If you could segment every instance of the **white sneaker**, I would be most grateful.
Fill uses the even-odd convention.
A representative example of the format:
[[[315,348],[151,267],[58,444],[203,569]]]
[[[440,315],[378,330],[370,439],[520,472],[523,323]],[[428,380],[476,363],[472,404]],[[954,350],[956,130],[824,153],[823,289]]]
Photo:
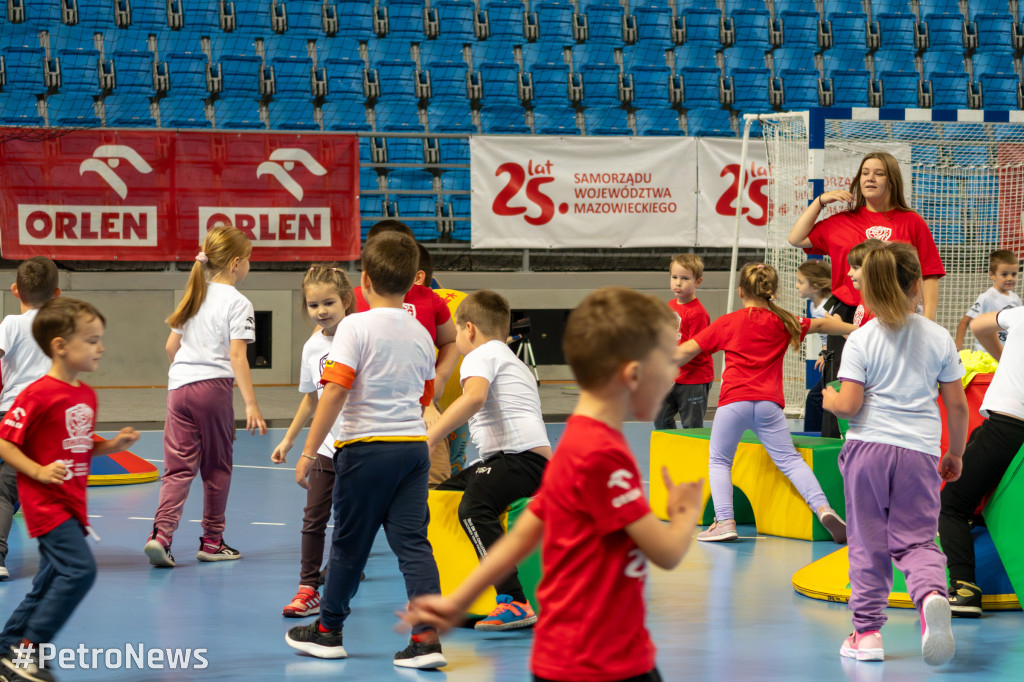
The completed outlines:
[[[835,543],[842,545],[847,543],[846,524],[830,506],[822,506],[816,511],[816,515],[821,523],[832,536]]]
[[[936,592],[932,592],[924,599],[921,610],[922,632],[922,655],[927,664],[935,666],[942,665],[950,661],[955,653],[955,644],[951,627],[951,610],[948,598]]]
[[[4,566],[0,565],[0,581],[9,579],[10,575],[8,569]]]

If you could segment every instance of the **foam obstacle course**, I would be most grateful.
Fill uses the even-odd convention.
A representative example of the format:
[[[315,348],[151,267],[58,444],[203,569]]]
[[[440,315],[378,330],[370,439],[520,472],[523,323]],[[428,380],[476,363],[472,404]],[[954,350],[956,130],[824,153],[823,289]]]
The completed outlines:
[[[442,594],[450,594],[480,562],[459,520],[458,508],[462,498],[462,491],[430,490],[428,500],[430,516],[428,536],[438,568]],[[538,613],[536,589],[541,577],[540,553],[538,549],[518,565],[518,575],[527,598]],[[468,619],[480,619],[490,614],[495,607],[496,593],[492,586],[486,589],[471,606],[466,614]],[[506,533],[529,503],[528,498],[523,498],[513,503],[501,518],[502,526]]]
[[[135,454],[127,451],[123,451],[107,455],[92,457],[88,485],[93,486],[123,485],[152,482],[159,478],[159,471],[156,466]],[[93,433],[93,440],[98,441],[106,440]]]
[[[803,540],[832,540],[831,536],[821,524],[792,484],[779,470],[752,431],[746,431],[737,448],[732,471],[733,486],[742,494],[733,496],[737,523],[755,523],[759,533]],[[702,525],[711,524],[714,515],[708,478],[710,429],[687,429],[683,430],[657,430],[652,433],[650,449],[650,501],[652,509],[659,518],[666,519],[667,493],[660,475],[662,466],[667,467],[673,481],[705,480],[702,496]],[[842,440],[807,436],[794,436],[794,445],[815,474],[831,506],[839,511],[845,508],[843,485],[837,462]]]

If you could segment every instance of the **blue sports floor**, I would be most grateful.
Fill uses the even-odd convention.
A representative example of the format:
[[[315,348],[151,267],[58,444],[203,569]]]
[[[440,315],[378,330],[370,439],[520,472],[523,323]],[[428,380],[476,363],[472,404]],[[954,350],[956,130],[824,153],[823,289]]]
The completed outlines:
[[[93,545],[99,568],[97,583],[54,643],[59,647],[98,649],[199,649],[208,666],[197,670],[172,669],[165,658],[162,668],[126,669],[124,653],[116,669],[57,669],[61,680],[315,680],[319,679],[469,681],[476,682],[529,680],[528,661],[532,631],[484,634],[460,628],[442,640],[449,665],[440,671],[424,672],[393,668],[391,657],[406,644],[406,636],[393,632],[394,611],[404,605],[404,586],[394,558],[380,535],[345,629],[346,661],[325,661],[305,656],[284,644],[285,630],[306,620],[285,619],[279,614],[297,588],[299,533],[305,493],[294,483],[292,466],[273,467],[268,458],[283,432],[276,429],[262,439],[239,433],[225,540],[244,554],[241,561],[199,564],[193,556],[198,545],[201,489],[195,484],[172,548],[179,566],[171,570],[150,568],[142,551],[156,504],[159,483],[90,489],[90,513],[101,542]],[[730,545],[694,544],[680,567],[668,573],[652,567],[648,584],[647,623],[658,649],[658,665],[665,680],[971,680],[1016,680],[1024,668],[1024,616],[1019,612],[989,613],[982,619],[954,621],[958,653],[952,664],[932,670],[920,659],[920,623],[915,611],[891,609],[885,637],[886,662],[871,663],[842,660],[837,650],[851,627],[845,606],[807,599],[793,592],[790,578],[796,570],[834,550],[836,545],[757,536],[753,527],[741,527],[741,542]],[[13,579],[0,584],[0,615],[4,620],[28,589],[38,560],[34,541],[28,539],[19,516],[12,535],[8,565]],[[630,423],[626,433],[646,475],[650,426]],[[157,463],[162,458],[161,432],[146,432],[132,451]],[[550,425],[551,437],[557,440],[563,425]]]

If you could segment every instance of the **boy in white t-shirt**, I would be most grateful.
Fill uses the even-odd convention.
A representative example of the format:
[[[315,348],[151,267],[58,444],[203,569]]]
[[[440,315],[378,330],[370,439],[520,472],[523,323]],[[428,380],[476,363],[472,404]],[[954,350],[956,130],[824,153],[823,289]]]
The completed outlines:
[[[428,446],[443,439],[456,427],[468,420],[471,438],[481,458],[438,486],[437,490],[463,490],[464,494],[458,510],[460,521],[480,559],[503,534],[499,517],[511,503],[521,498],[534,496],[552,452],[543,420],[536,381],[531,371],[506,345],[510,324],[510,307],[503,297],[488,289],[469,294],[456,309],[456,348],[464,357],[460,370],[463,392],[428,430]],[[488,631],[516,629],[533,625],[537,619],[514,570],[496,585],[497,606],[488,617],[476,623],[475,629]]]
[[[31,328],[39,307],[51,299],[60,296],[58,269],[49,258],[38,256],[22,262],[17,269],[16,282],[11,285],[11,293],[20,300],[21,314],[7,316],[0,324],[0,374],[3,384],[0,394],[0,420],[5,415],[23,389],[46,374],[50,368],[51,362],[32,336]],[[14,509],[18,502],[17,471],[9,465],[0,461],[0,581],[8,579],[9,573],[5,565],[8,548],[7,541],[13,521]]]
[[[422,411],[432,400],[435,372],[435,351],[430,334],[418,320],[406,312],[403,303],[417,273],[418,255],[414,240],[406,234],[387,231],[366,242],[362,255],[361,289],[371,309],[342,319],[337,328],[321,379],[324,385],[301,456],[313,458],[333,426],[338,436],[334,455],[335,481],[333,493],[334,526],[328,570],[318,618],[314,623],[289,630],[285,641],[291,646],[319,658],[347,658],[341,633],[376,534],[382,526],[404,576],[407,598],[440,592],[439,574],[427,536],[429,515],[427,501],[430,464]],[[432,670],[447,664],[434,627],[423,625],[414,628],[409,646],[394,655],[394,666]]]
[[[997,250],[990,253],[989,278],[993,285],[981,294],[960,321],[956,330],[955,341],[958,349],[967,349],[964,345],[964,337],[971,320],[988,313],[1021,306],[1023,302],[1014,291],[1018,276],[1019,264],[1015,254],[1007,250]],[[1006,342],[1007,333],[1000,329],[997,334],[1000,347]],[[976,337],[973,350],[980,351],[987,350]]]

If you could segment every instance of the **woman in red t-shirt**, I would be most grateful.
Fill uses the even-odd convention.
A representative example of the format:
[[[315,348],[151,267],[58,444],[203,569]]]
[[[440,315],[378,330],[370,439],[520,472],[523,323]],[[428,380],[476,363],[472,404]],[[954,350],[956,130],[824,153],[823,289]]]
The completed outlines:
[[[935,321],[939,290],[938,279],[946,274],[929,228],[921,216],[909,208],[904,196],[902,175],[897,160],[889,153],[878,151],[867,154],[862,160],[856,176],[852,179],[849,190],[833,190],[819,195],[800,216],[789,235],[789,243],[810,253],[829,256],[832,262],[832,300],[826,304],[827,309],[850,323],[861,300],[848,275],[847,258],[850,249],[868,239],[907,242],[916,248],[921,263],[923,280],[921,288],[924,316]],[[825,378],[826,383],[835,379],[835,372],[840,364],[845,338],[830,335],[827,346],[832,361],[825,364],[832,370]],[[817,222],[823,207],[836,202],[852,203],[852,207]],[[822,425],[823,435],[839,437],[838,426],[833,416],[826,415]]]

